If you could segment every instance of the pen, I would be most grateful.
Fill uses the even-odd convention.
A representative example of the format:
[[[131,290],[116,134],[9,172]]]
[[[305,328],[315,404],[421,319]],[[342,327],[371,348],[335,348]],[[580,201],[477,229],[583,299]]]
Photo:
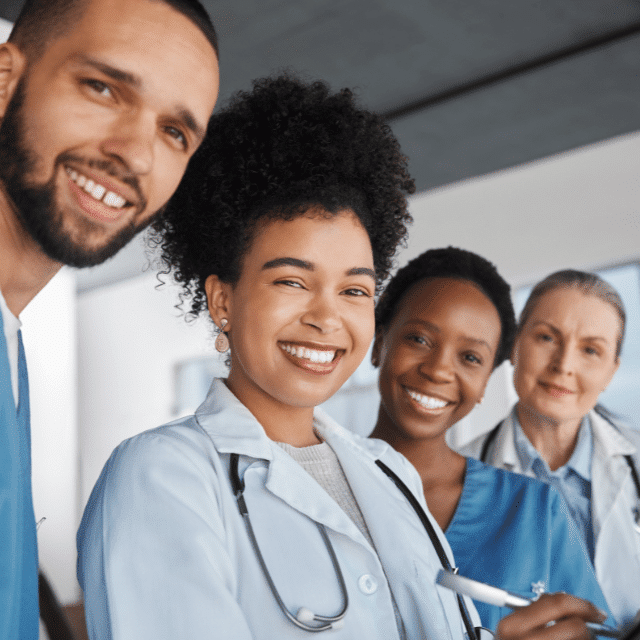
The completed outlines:
[[[524,597],[505,590],[440,569],[436,578],[436,583],[444,587],[482,602],[500,607],[507,607],[515,609],[530,605],[536,599]],[[621,636],[620,632],[614,628],[609,626],[590,622],[585,622],[586,626],[596,635],[617,638]]]

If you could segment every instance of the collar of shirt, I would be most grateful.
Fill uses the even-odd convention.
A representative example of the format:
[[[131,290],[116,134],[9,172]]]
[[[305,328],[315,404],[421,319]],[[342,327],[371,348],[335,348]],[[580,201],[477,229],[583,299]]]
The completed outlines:
[[[591,482],[591,467],[593,444],[593,439],[589,416],[587,415],[582,419],[575,448],[568,462],[552,472],[546,463],[524,433],[515,413],[514,408],[514,433],[515,447],[519,458],[523,474],[533,469],[537,476],[554,476],[564,479],[572,472],[587,482]],[[545,473],[540,473],[543,469]]]

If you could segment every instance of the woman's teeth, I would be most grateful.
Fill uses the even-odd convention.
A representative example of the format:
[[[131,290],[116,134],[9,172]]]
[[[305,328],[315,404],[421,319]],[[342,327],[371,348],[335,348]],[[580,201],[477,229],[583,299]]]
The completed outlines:
[[[336,352],[335,350],[329,351],[322,351],[310,349],[301,346],[297,347],[289,344],[281,344],[280,347],[286,352],[295,357],[308,360],[314,363],[329,363],[334,359]]]
[[[407,390],[408,395],[419,403],[423,406],[428,409],[437,409],[444,408],[449,402],[435,398],[420,394],[414,391]]]
[[[108,191],[104,186],[96,183],[92,180],[72,169],[66,168],[67,173],[74,183],[78,185],[84,191],[96,200],[102,202],[106,205],[112,208],[119,209],[123,207],[126,203],[125,199],[112,191]]]

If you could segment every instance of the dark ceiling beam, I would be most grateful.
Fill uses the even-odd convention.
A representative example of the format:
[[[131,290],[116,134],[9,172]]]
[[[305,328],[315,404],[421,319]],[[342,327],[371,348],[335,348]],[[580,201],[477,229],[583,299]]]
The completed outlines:
[[[444,90],[412,101],[406,102],[397,107],[386,110],[380,114],[386,121],[396,120],[486,87],[567,59],[636,35],[640,34],[640,21],[628,24],[624,27],[602,34],[556,50],[551,52],[516,64]]]

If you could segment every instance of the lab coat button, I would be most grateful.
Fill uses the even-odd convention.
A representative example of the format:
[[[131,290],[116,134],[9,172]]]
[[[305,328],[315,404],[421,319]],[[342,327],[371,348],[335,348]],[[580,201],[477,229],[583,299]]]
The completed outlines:
[[[358,581],[358,585],[361,591],[366,595],[370,595],[376,592],[378,587],[378,583],[376,579],[372,576],[368,574],[365,574],[360,577]]]

